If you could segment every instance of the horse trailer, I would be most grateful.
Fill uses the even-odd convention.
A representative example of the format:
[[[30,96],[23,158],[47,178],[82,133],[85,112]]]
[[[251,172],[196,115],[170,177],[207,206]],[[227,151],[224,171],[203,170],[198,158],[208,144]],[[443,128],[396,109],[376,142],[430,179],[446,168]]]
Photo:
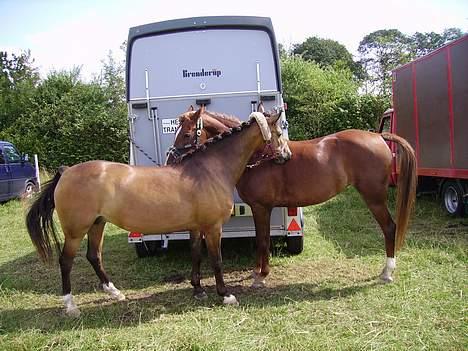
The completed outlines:
[[[468,34],[426,55],[392,71],[393,101],[393,108],[385,112],[379,127],[379,131],[390,131],[408,140],[414,148],[417,158],[418,192],[434,192],[440,197],[443,206],[449,215],[465,215],[468,209],[468,123]],[[398,170],[393,163],[392,182],[396,183]],[[395,155],[395,145],[390,145]]]
[[[196,108],[204,104],[208,110],[230,114],[245,121],[261,101],[267,110],[283,106],[282,91],[278,50],[271,19],[262,17],[239,17],[221,16],[179,19],[143,25],[130,28],[127,47],[126,81],[130,142],[130,164],[140,166],[159,166],[164,164],[167,150],[172,146],[179,123],[177,117],[192,106]],[[287,238],[288,249],[294,253],[302,252],[303,234],[302,208],[275,208],[271,214],[271,236]],[[251,210],[235,192],[232,217],[223,227],[223,238],[255,237],[255,228]],[[189,232],[172,233],[129,233],[127,241],[135,245],[137,253],[140,257],[154,253],[158,247],[167,248],[170,240],[189,240]],[[284,112],[281,117],[282,128],[287,132],[286,118]],[[148,209],[148,215],[159,215]]]

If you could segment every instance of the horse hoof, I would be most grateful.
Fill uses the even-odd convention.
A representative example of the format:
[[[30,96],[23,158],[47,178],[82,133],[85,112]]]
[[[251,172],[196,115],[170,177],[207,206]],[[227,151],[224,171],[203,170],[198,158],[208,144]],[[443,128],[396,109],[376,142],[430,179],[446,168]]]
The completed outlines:
[[[203,291],[198,293],[197,293],[193,295],[195,299],[200,301],[202,300],[206,300],[208,297],[205,291]]]
[[[262,288],[264,288],[266,285],[264,280],[263,280],[256,280],[252,283],[251,288],[257,289]]]
[[[119,294],[113,295],[112,294],[112,298],[116,299],[118,301],[122,301],[126,300],[126,296],[124,294],[120,293]]]
[[[81,312],[80,311],[77,307],[73,307],[71,308],[67,308],[66,311],[66,315],[73,318],[77,318],[80,317]]]
[[[387,276],[381,275],[379,277],[380,282],[384,284],[392,283],[393,282],[393,278],[391,276]]]
[[[237,300],[234,295],[230,294],[231,295],[225,296],[223,298],[223,304],[227,305],[231,305],[238,306],[239,304]]]

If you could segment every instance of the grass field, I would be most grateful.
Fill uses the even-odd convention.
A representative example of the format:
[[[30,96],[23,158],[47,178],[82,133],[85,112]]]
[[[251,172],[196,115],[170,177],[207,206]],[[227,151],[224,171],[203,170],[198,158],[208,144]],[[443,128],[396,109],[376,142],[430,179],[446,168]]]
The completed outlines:
[[[205,254],[202,285],[207,286],[208,300],[201,302],[192,300],[189,279],[190,257],[187,243],[173,244],[168,252],[157,257],[138,259],[132,247],[127,244],[125,232],[113,226],[107,227],[104,248],[104,264],[116,286],[127,295],[127,301],[113,302],[99,288],[97,278],[85,258],[85,241],[76,260],[72,274],[72,288],[83,315],[77,319],[64,317],[60,295],[61,287],[58,265],[45,266],[39,262],[24,226],[23,209],[19,201],[11,201],[0,206],[0,350],[310,350],[468,350],[467,298],[467,277],[468,220],[447,218],[432,199],[419,199],[405,247],[398,257],[394,284],[381,285],[375,280],[384,262],[383,238],[375,222],[355,191],[351,189],[327,203],[305,209],[306,234],[304,254],[292,257],[281,251],[272,258],[272,272],[264,289],[251,290],[249,277],[253,261],[254,247],[250,240],[223,241],[223,253],[226,281],[241,302],[239,307],[224,307],[215,292],[214,282]]]

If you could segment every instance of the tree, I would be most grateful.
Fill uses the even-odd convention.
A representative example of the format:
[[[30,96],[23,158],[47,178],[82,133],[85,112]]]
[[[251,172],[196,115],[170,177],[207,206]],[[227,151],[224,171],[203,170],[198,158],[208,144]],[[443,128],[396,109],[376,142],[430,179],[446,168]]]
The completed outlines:
[[[388,30],[379,30],[366,35],[360,43],[358,48],[361,58],[361,62],[367,74],[368,78],[366,90],[372,92],[385,96],[390,96],[391,92],[391,70],[396,67],[409,61],[411,57],[409,50],[409,45],[410,41],[408,37],[396,29],[390,29]]]
[[[32,59],[29,51],[16,55],[14,54],[10,55],[6,52],[0,50],[0,138],[8,139],[5,130],[19,118],[24,108],[29,102],[30,97],[33,93],[35,88],[39,81],[39,75]]]
[[[348,69],[356,75],[359,75],[360,71],[359,64],[353,61],[353,57],[348,51],[345,46],[336,41],[328,39],[323,39],[316,37],[308,37],[303,43],[294,45],[293,47],[292,54],[299,55],[306,60],[313,61],[322,67],[335,66]]]
[[[289,131],[291,139],[296,140],[309,139],[333,133],[340,130],[352,128],[366,129],[375,128],[376,120],[381,117],[382,110],[388,106],[382,103],[377,97],[359,95],[358,90],[359,86],[348,69],[341,69],[329,67],[323,68],[314,62],[307,61],[298,56],[282,58],[282,78],[284,89],[284,98],[288,105],[288,111]]]
[[[458,28],[449,28],[444,30],[441,34],[433,32],[424,33],[418,32],[414,33],[410,38],[410,49],[412,59],[423,56],[433,51],[449,42],[458,38],[462,36],[463,32]]]
[[[385,30],[379,30],[366,35],[360,43],[358,50],[360,54],[360,60],[366,72],[367,76],[365,84],[365,91],[388,97],[391,95],[391,70],[416,58],[427,54],[435,50],[450,41],[460,37],[464,34],[457,28],[448,28],[440,34],[433,32],[423,33],[417,32],[412,35],[406,35],[395,29]]]
[[[127,160],[128,146],[127,119],[124,99],[121,95],[124,89],[119,86],[120,78],[112,76],[113,69],[110,64],[102,70],[106,72],[101,83],[97,80],[90,83],[84,83],[80,78],[79,68],[69,71],[51,72],[45,80],[41,81],[19,119],[12,125],[9,131],[18,147],[25,151],[38,154],[40,161],[45,168],[54,169],[61,165],[71,165],[93,159],[102,159],[123,162]]]

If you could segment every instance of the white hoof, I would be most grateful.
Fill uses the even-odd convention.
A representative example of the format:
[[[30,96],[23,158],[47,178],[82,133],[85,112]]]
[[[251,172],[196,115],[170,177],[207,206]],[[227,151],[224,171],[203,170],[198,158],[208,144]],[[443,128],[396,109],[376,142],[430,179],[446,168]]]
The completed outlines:
[[[74,317],[79,317],[80,315],[80,311],[79,309],[74,302],[72,294],[70,293],[71,294],[64,295],[63,298],[64,303],[65,307],[65,312],[67,316]]]
[[[78,307],[74,306],[75,307],[67,307],[66,312],[65,312],[67,316],[74,318],[76,318],[80,317],[81,313]]]
[[[228,305],[233,305],[238,306],[239,304],[235,296],[231,294],[227,296],[224,296],[223,299],[223,304]]]
[[[381,283],[388,284],[388,283],[392,283],[393,281],[393,277],[382,274],[379,277]]]
[[[111,297],[112,298],[118,301],[122,301],[126,299],[125,295],[120,292],[113,284],[112,282],[108,282],[110,283],[108,285],[104,284],[102,286],[104,291],[108,293]]]

